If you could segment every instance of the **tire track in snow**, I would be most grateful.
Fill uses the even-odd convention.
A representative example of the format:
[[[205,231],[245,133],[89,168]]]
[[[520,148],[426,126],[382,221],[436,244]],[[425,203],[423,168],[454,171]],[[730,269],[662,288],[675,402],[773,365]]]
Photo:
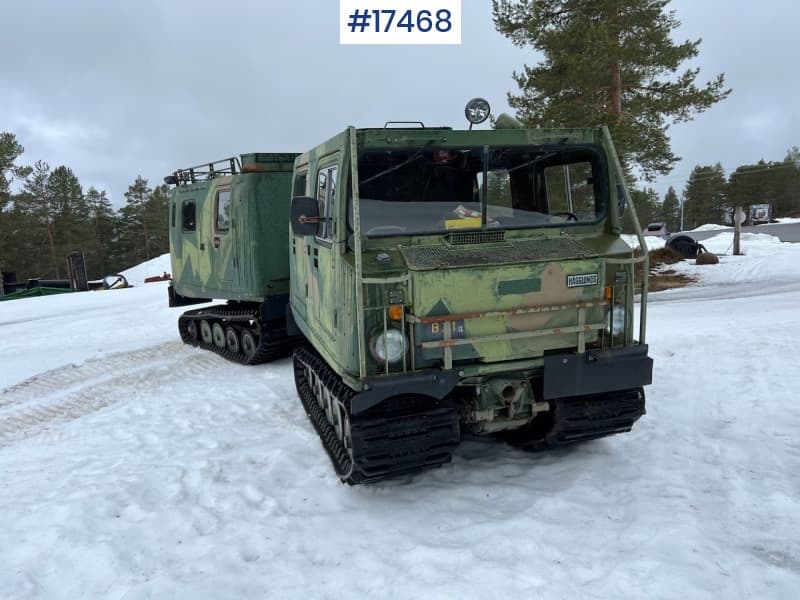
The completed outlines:
[[[161,345],[144,349],[114,354],[99,358],[92,358],[79,365],[71,364],[40,373],[0,391],[0,409],[13,405],[17,405],[40,399],[49,395],[65,393],[89,385],[93,385],[99,380],[112,378],[115,374],[138,367],[143,363],[166,358],[180,351],[181,343],[167,343]]]
[[[68,422],[116,403],[142,389],[151,389],[163,382],[172,381],[184,376],[227,366],[227,362],[213,354],[205,352],[194,352],[180,343],[172,342],[155,347],[117,354],[101,359],[92,359],[79,366],[71,365],[51,370],[33,377],[0,392],[0,447],[6,446],[18,439],[30,437],[48,430],[52,425]]]

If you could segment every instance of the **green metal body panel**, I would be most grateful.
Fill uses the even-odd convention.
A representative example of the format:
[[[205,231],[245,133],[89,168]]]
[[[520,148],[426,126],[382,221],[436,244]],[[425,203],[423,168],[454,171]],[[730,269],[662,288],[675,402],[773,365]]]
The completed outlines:
[[[260,302],[273,294],[287,294],[289,287],[289,264],[287,228],[290,207],[292,166],[296,154],[242,154],[243,172],[231,175],[218,175],[214,178],[178,186],[172,189],[170,201],[170,245],[173,285],[177,293],[187,297]],[[218,196],[229,192],[228,229],[220,229],[217,222]],[[195,229],[188,231],[184,220],[192,202],[195,207]]]
[[[28,298],[32,297],[53,295],[73,292],[74,291],[68,288],[37,287],[16,292],[5,294],[0,297],[0,301],[5,301]]]
[[[534,130],[454,131],[446,128],[358,130],[351,128],[295,159],[295,175],[306,175],[305,195],[315,196],[319,172],[331,163],[338,166],[330,240],[290,234],[291,309],[299,328],[330,365],[352,388],[360,390],[367,378],[426,369],[458,369],[463,381],[499,373],[531,373],[541,368],[544,355],[551,352],[583,352],[587,347],[616,348],[644,342],[644,316],[640,322],[638,342],[634,337],[633,306],[633,263],[647,258],[634,259],[631,248],[620,239],[624,211],[633,211],[611,140],[605,128]],[[453,233],[369,237],[360,230],[358,211],[358,194],[356,156],[368,148],[423,147],[431,143],[445,147],[548,146],[592,145],[602,156],[608,206],[595,222],[505,230],[501,240],[465,244],[455,243]],[[387,365],[376,360],[370,346],[376,336],[390,327],[403,331],[410,346],[401,363]],[[614,336],[604,331],[613,305],[623,307],[627,315],[623,334]],[[388,307],[402,305],[402,318],[397,322],[388,317]]]

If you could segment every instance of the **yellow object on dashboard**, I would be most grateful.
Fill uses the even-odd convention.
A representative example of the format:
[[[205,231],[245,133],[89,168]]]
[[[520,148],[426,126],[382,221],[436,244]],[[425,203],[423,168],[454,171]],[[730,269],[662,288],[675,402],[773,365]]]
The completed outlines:
[[[481,217],[471,217],[469,218],[464,218],[445,220],[445,225],[446,229],[478,228],[482,227],[481,226]]]

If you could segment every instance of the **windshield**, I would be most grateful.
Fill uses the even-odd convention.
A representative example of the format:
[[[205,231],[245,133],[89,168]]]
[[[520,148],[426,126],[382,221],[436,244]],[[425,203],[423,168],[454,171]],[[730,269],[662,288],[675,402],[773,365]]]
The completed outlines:
[[[550,146],[526,146],[457,148],[428,145],[423,147],[371,149],[360,154],[358,164],[361,230],[369,236],[439,233],[454,230],[559,226],[597,221],[603,214],[606,201],[603,155],[598,148],[590,145]]]

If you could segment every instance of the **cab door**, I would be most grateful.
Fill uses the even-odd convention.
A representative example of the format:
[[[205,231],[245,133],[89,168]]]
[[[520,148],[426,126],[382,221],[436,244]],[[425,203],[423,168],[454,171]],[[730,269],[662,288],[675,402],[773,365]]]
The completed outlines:
[[[178,216],[178,208],[180,204],[176,194],[173,194],[170,199],[169,236],[171,257],[175,258],[179,261],[182,260],[182,239],[177,226]]]
[[[234,290],[235,277],[237,267],[236,246],[234,238],[234,221],[232,217],[232,189],[230,185],[217,188],[214,197],[211,242],[209,250],[213,278],[218,279],[221,289]]]
[[[179,277],[184,285],[200,286],[200,281],[197,275],[200,267],[199,262],[198,235],[197,226],[197,202],[194,197],[176,199],[178,216],[175,234],[175,256],[180,266],[177,268],[173,263],[173,276]]]
[[[339,184],[339,155],[323,157],[318,163],[315,185],[312,189],[318,201],[321,219],[315,236],[308,238],[307,259],[308,287],[308,310],[319,328],[319,333],[323,334],[321,340],[332,349],[336,334],[337,302],[336,276],[337,262],[335,238],[337,223],[336,191]]]
[[[307,257],[307,252],[310,253],[310,243],[304,237],[295,235],[290,229],[290,251],[291,255],[290,280],[290,285],[293,309],[301,320],[306,321],[310,312],[307,307],[308,303],[308,289],[307,285],[309,272]],[[309,174],[309,167],[307,163],[296,169],[292,190],[292,197],[306,196],[310,194],[308,190]]]

